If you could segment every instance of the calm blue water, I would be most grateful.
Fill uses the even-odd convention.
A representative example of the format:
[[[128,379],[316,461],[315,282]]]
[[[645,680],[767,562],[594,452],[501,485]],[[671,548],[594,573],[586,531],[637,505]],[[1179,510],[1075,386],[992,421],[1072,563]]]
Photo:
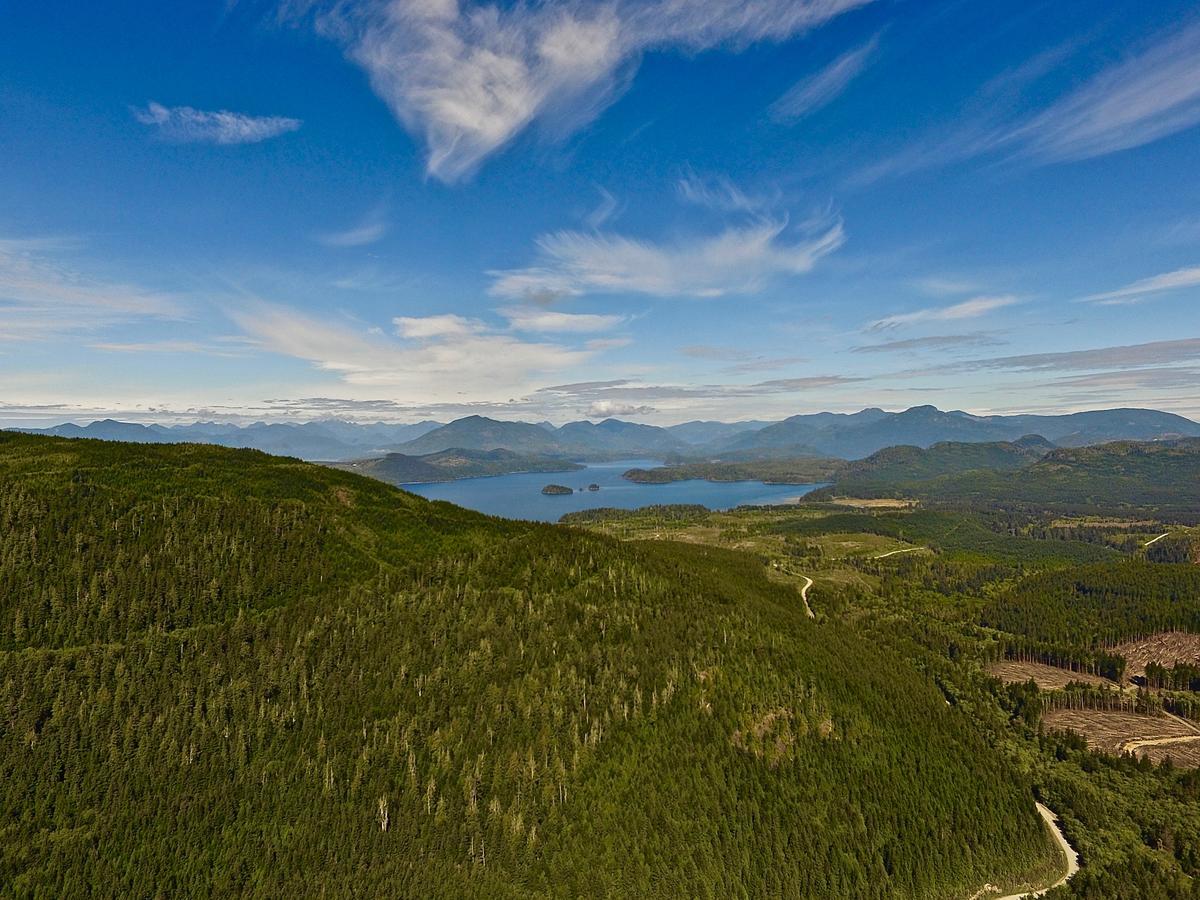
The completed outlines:
[[[716,511],[740,506],[780,503],[806,494],[821,485],[771,485],[756,481],[717,483],[695,480],[659,485],[636,484],[620,477],[623,472],[634,467],[651,468],[662,464],[649,459],[591,464],[576,472],[517,474],[430,484],[404,485],[405,489],[430,499],[443,500],[484,513],[518,519],[556,521],[565,513],[598,507],[636,508],[655,504],[700,504]],[[542,488],[551,483],[572,487],[577,491],[573,495],[548,496],[540,493]],[[591,483],[601,485],[598,492],[578,492]]]

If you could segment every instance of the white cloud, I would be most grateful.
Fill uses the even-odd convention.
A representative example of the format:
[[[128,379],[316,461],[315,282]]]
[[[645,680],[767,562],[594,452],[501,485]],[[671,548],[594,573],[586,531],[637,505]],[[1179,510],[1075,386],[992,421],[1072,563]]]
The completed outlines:
[[[676,191],[681,200],[699,206],[723,212],[737,212],[752,213],[762,209],[768,205],[767,201],[749,195],[726,176],[715,176],[703,177],[688,168],[676,184]]]
[[[798,81],[768,108],[773,119],[783,122],[795,122],[824,107],[843,93],[854,79],[866,68],[877,48],[879,39],[877,35],[866,43],[841,55],[823,69]]]
[[[975,360],[944,367],[944,371],[971,369],[1006,369],[1019,371],[1113,369],[1136,368],[1150,366],[1168,366],[1181,363],[1190,363],[1200,360],[1200,337],[1174,340],[1050,353],[1030,354]]]
[[[1146,144],[1191,127],[1200,122],[1200,22],[1181,29],[1175,29],[1144,52],[1107,69],[1013,132],[1012,138],[1023,142],[1031,155],[1046,161],[1078,160],[1098,156]]]
[[[620,204],[611,192],[602,187],[597,185],[596,189],[601,199],[597,206],[584,217],[584,221],[591,229],[598,229],[620,212]]]
[[[98,342],[90,344],[92,348],[108,352],[137,354],[158,353],[174,354],[189,353],[227,357],[243,356],[249,348],[243,342],[236,339],[228,339],[211,342],[176,339],[165,340],[134,342]]]
[[[619,416],[643,415],[655,412],[655,408],[651,406],[626,403],[615,401],[606,400],[592,403],[587,409],[586,417],[590,419],[604,419]]]
[[[1117,290],[1094,294],[1082,298],[1084,302],[1096,303],[1102,305],[1121,305],[1139,303],[1149,295],[1186,288],[1200,287],[1200,266],[1180,269],[1140,280]]]
[[[546,333],[588,333],[608,330],[617,326],[625,321],[624,317],[616,315],[574,314],[535,308],[515,307],[502,310],[501,314],[509,321],[511,327],[516,331]]]
[[[1011,306],[1020,302],[1017,298],[1009,295],[1000,296],[981,296],[948,306],[921,309],[908,313],[893,315],[872,322],[868,327],[867,331],[877,331],[926,322],[956,321],[977,318],[999,309]]]
[[[481,333],[486,328],[482,322],[452,314],[443,314],[425,317],[395,317],[393,322],[401,336],[412,339],[459,337]]]
[[[563,231],[543,236],[538,242],[541,258],[538,265],[523,269],[491,272],[495,279],[490,291],[496,296],[540,300],[574,295],[631,293],[661,296],[713,297],[757,291],[771,276],[805,274],[821,259],[845,243],[843,226],[838,221],[822,223],[812,236],[789,242],[782,238],[787,220],[760,219],[743,226],[728,228],[714,236],[667,246],[616,235]]]
[[[565,0],[551,4],[518,4],[504,7],[452,0],[316,0],[299,6],[317,9],[316,26],[344,46],[349,57],[366,70],[374,89],[405,127],[422,138],[428,148],[427,171],[444,182],[469,176],[482,162],[535,122],[550,136],[565,136],[590,121],[624,90],[644,51],[679,49],[696,52],[722,46],[736,49],[757,41],[787,39],[871,0]]]
[[[979,156],[1002,155],[1047,164],[1092,158],[1151,143],[1200,124],[1200,21],[1160,36],[1148,48],[1118,64],[1107,67],[1075,89],[1032,114],[1016,113],[1012,107],[1020,92],[1074,50],[1072,45],[1050,49],[1020,68],[1012,97],[996,97],[994,78],[975,99],[976,111],[946,133],[931,135],[852,176],[851,183],[859,186],[928,168],[959,163]]]
[[[328,232],[317,235],[317,240],[327,246],[338,248],[346,248],[364,246],[378,242],[386,235],[389,225],[382,206],[370,211],[356,224],[344,230]]]
[[[301,128],[301,120],[279,116],[254,116],[227,111],[201,111],[188,106],[168,107],[151,101],[145,109],[134,109],[134,116],[142,124],[156,128],[162,138],[172,141],[189,143],[193,142],[225,145],[257,143]]]
[[[532,378],[579,365],[595,355],[595,349],[570,347],[558,343],[521,341],[510,334],[490,330],[480,322],[451,314],[426,317],[397,317],[394,321],[401,339],[390,337],[375,329],[322,319],[282,305],[256,302],[229,313],[239,326],[266,349],[313,363],[318,369],[336,374],[344,383],[370,389],[387,388],[401,393],[401,400],[425,403],[473,400],[501,400],[533,390]]]
[[[37,340],[80,331],[92,331],[114,325],[149,319],[177,319],[183,316],[183,307],[177,298],[138,286],[95,277],[75,270],[60,260],[57,251],[61,247],[53,242],[0,239],[0,340]]]

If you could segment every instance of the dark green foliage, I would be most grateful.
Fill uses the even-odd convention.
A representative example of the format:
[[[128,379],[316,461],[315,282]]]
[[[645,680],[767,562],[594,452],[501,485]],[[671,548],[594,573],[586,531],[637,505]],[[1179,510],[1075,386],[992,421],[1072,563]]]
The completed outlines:
[[[1007,594],[984,608],[982,624],[1038,641],[1094,648],[1166,630],[1200,631],[1200,568],[1188,565],[1153,564],[1137,559],[1036,574],[1022,581]]]
[[[808,621],[790,587],[770,582],[759,560],[743,554],[683,545],[622,543],[567,528],[505,522],[413,497],[376,481],[260,454],[193,446],[149,447],[0,435],[0,892],[17,896],[744,897],[955,897],[1045,859],[1046,838],[1028,803],[1029,789],[961,711],[904,660],[841,623]]]
[[[1187,535],[1179,535],[1166,537],[1155,541],[1146,548],[1146,557],[1150,562],[1169,563],[1193,563],[1200,562],[1200,551],[1194,538]]]
[[[834,478],[844,464],[841,460],[817,458],[801,458],[742,462],[691,462],[648,469],[634,468],[623,473],[623,477],[636,483],[659,484],[699,479],[717,482],[762,481],[766,483],[805,484],[827,481]]]
[[[898,478],[885,483],[848,477],[837,482],[836,493],[855,496],[910,496],[930,502],[993,506],[1022,511],[1054,510],[1079,514],[1148,511],[1161,518],[1200,519],[1200,438],[1168,442],[1117,442],[1098,446],[1055,450],[1036,462],[1014,471],[982,470],[923,478]]]
[[[781,532],[800,535],[839,533],[863,533],[884,535],[939,550],[961,554],[978,554],[1006,560],[1035,562],[1052,560],[1073,561],[1092,561],[1116,555],[1104,548],[1078,542],[1064,541],[1054,542],[1039,540],[1015,533],[1006,517],[994,515],[959,513],[936,510],[918,510],[884,513],[836,513],[819,518],[784,520],[775,529]]]
[[[709,516],[711,511],[702,505],[696,504],[675,504],[650,506],[632,510],[619,508],[601,507],[568,513],[560,518],[560,523],[581,525],[595,522],[618,521],[625,519],[642,519],[649,518],[666,522],[678,522],[701,521]]]
[[[505,449],[477,450],[456,448],[418,456],[390,453],[378,458],[361,459],[343,463],[330,463],[333,467],[373,477],[394,485],[436,482],[528,472],[559,472],[574,471],[584,468],[580,464],[556,457],[516,453]]]
[[[911,446],[896,446],[881,450],[864,459],[847,463],[838,474],[838,492],[852,494],[856,491],[875,492],[882,489],[910,484],[924,479],[979,470],[1003,471],[1021,468],[1039,459],[1053,449],[1053,445],[1036,436],[1031,436],[1016,442],[993,442],[983,443],[941,442],[926,448]]]

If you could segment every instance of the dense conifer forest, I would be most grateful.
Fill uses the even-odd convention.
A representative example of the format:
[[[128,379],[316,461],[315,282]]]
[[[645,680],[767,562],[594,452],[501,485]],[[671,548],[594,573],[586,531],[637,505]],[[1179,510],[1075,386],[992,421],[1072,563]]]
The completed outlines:
[[[804,897],[963,897],[987,882],[1015,881],[1052,864],[1052,845],[1032,807],[1033,775],[1011,763],[966,708],[949,702],[936,672],[835,617],[808,619],[792,586],[778,582],[753,554],[678,543],[628,543],[577,529],[499,521],[420,499],[370,479],[252,452],[191,445],[146,446],[1,435],[0,466],[0,891],[12,896]]]

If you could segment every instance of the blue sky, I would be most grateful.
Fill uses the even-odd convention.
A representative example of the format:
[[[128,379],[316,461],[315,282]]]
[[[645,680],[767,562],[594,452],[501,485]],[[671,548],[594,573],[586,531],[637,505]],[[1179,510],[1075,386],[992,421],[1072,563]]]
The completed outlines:
[[[1200,11],[1194,2],[918,2],[914,0],[587,0],[491,6],[450,0],[43,3],[0,5],[0,419],[11,424],[116,417],[160,421],[341,418],[400,421],[474,413],[558,422],[611,415],[661,424],[698,418],[774,418],[802,412],[932,404],[982,413],[1149,405],[1200,417]]]

